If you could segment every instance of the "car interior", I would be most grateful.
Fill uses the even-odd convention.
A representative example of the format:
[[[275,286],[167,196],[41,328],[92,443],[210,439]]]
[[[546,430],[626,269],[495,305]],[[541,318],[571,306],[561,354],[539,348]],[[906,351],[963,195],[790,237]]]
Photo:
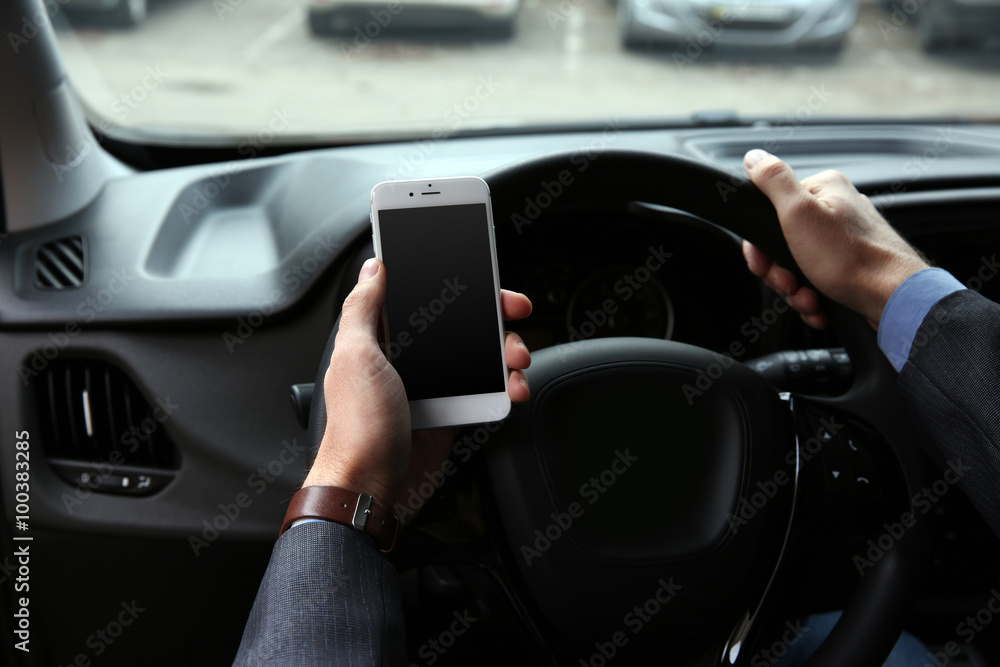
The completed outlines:
[[[554,50],[531,60],[543,87],[564,75],[584,94],[560,122],[556,108],[452,122],[475,110],[441,98],[422,126],[364,57],[352,36],[310,36],[305,4],[279,3],[297,22],[259,24],[260,34],[323,42],[323,68],[357,70],[386,101],[357,111],[352,132],[282,128],[281,108],[302,118],[311,104],[336,117],[335,101],[307,87],[296,107],[273,71],[206,59],[203,70],[245,67],[255,92],[222,117],[206,74],[166,64],[175,93],[152,89],[159,63],[143,51],[110,53],[104,24],[60,1],[7,0],[0,10],[0,356],[0,474],[3,665],[231,665],[289,500],[302,483],[318,444],[315,400],[329,357],[328,341],[363,262],[373,255],[369,194],[376,183],[397,178],[482,177],[490,187],[501,285],[531,297],[532,316],[509,325],[532,349],[531,398],[500,423],[463,427],[446,469],[432,472],[401,501],[416,514],[389,557],[400,573],[410,665],[774,665],[806,634],[801,619],[832,610],[843,616],[808,665],[881,665],[904,629],[928,646],[927,665],[1000,665],[1000,542],[960,490],[961,462],[931,461],[895,390],[896,377],[867,322],[832,302],[828,328],[812,330],[747,268],[740,246],[746,238],[798,273],[772,205],[744,176],[743,155],[761,147],[787,160],[800,176],[838,169],[930,260],[991,300],[1000,300],[1000,101],[996,48],[959,55],[924,54],[911,34],[905,62],[934,64],[914,75],[914,100],[937,95],[944,111],[910,113],[903,98],[877,112],[836,107],[803,114],[778,95],[774,113],[720,110],[652,113],[642,105],[605,115],[604,70],[582,70],[561,17],[609,49],[621,49],[606,0],[522,3],[513,41],[543,36]],[[767,97],[766,81],[748,70],[774,71],[805,103],[829,81],[845,106],[870,94],[836,77],[840,55],[786,55],[723,51],[679,66],[672,50],[627,55],[641,68],[699,72],[702,87],[731,75],[734,97]],[[490,34],[482,53],[461,37],[416,37],[368,35],[381,60],[436,99],[435,63],[513,50]],[[269,3],[220,0],[234,15],[203,2],[212,30],[223,31]],[[154,30],[197,0],[163,0],[131,31]],[[91,80],[129,69],[116,95],[87,93]],[[550,104],[527,88],[508,83],[504,93],[528,108]],[[190,29],[170,48],[194,50],[211,38]],[[862,20],[890,20],[891,6],[863,2]],[[860,65],[864,86],[884,87],[877,61]],[[611,17],[607,34],[591,35],[586,11]],[[300,67],[271,43],[259,48],[283,68]],[[160,95],[176,94],[174,117],[156,116]],[[471,78],[471,100],[491,78]],[[927,89],[933,75],[952,83]]]

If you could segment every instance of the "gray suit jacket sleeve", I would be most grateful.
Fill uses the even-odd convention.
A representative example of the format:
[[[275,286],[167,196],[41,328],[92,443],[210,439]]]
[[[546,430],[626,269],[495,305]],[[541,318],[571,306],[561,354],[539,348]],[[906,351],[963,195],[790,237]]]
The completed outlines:
[[[303,667],[310,665],[393,666],[406,664],[403,617],[400,601],[397,572],[384,556],[357,531],[334,522],[313,522],[292,527],[277,541],[246,626],[234,665],[289,665]]]
[[[958,483],[994,531],[1000,535],[1000,306],[971,290],[962,290],[947,296],[932,308],[918,329],[908,361],[902,369],[898,385],[918,432],[923,434],[929,455],[942,467],[961,465],[962,475]]]

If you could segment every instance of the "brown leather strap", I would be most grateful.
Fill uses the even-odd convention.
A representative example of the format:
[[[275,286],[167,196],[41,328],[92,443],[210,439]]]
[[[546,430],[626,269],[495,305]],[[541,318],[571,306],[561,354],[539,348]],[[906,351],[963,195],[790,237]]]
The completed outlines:
[[[303,519],[318,519],[337,522],[362,531],[373,538],[379,549],[384,552],[389,552],[394,547],[399,528],[399,521],[390,509],[369,495],[331,486],[309,486],[301,489],[293,496],[286,513],[279,537],[296,521]]]

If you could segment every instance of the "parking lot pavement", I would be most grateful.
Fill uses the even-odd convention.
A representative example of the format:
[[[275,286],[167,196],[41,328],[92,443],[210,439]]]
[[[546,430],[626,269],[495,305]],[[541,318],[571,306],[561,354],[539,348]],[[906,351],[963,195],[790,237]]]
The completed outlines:
[[[179,129],[185,132],[255,136],[268,128],[279,135],[358,133],[436,128],[444,132],[500,124],[610,119],[618,117],[679,118],[701,110],[735,110],[746,116],[800,117],[851,116],[1000,115],[1000,59],[996,50],[960,55],[923,54],[909,25],[897,26],[873,4],[865,4],[844,51],[836,56],[793,52],[765,53],[704,50],[691,43],[682,49],[635,53],[623,50],[617,32],[614,6],[607,0],[524,0],[513,39],[418,40],[379,29],[375,36],[315,37],[308,31],[305,4],[300,0],[154,0],[147,22],[133,30],[106,30],[92,25],[66,29],[62,15],[54,17],[72,78],[89,107],[112,125]]]

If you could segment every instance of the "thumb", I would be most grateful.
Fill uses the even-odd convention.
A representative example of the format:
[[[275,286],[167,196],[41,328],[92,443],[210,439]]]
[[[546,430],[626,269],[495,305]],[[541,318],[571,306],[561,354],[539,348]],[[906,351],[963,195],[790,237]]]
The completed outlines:
[[[383,263],[375,258],[369,258],[360,271],[357,284],[344,302],[339,333],[352,338],[356,336],[367,338],[377,344],[378,323],[385,300],[386,284],[386,275]]]
[[[784,220],[786,216],[795,205],[802,203],[803,199],[811,197],[811,193],[802,185],[789,165],[778,157],[759,149],[755,149],[748,152],[744,158],[744,164],[751,181],[770,199],[778,213],[780,219]]]

